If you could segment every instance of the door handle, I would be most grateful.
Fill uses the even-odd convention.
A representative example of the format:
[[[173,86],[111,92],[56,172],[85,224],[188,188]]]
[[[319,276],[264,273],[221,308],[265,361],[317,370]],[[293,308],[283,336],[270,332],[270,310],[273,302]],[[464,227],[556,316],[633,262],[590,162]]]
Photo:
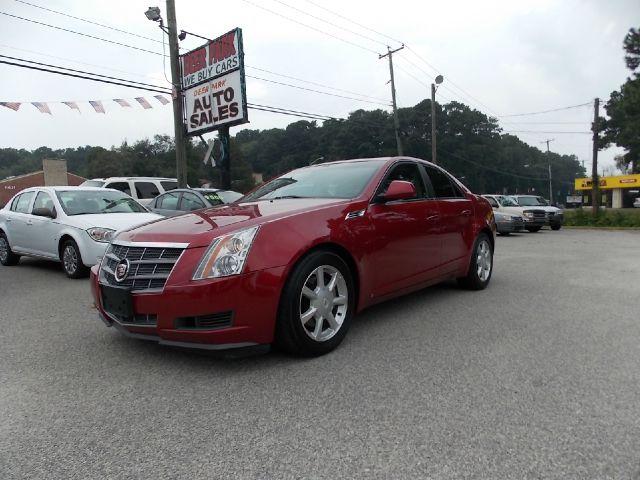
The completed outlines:
[[[431,221],[436,220],[439,218],[439,215],[437,214],[433,215],[431,215],[426,218],[427,221]]]
[[[462,215],[466,216],[470,216],[471,214],[471,210],[464,210],[460,213],[462,213]]]

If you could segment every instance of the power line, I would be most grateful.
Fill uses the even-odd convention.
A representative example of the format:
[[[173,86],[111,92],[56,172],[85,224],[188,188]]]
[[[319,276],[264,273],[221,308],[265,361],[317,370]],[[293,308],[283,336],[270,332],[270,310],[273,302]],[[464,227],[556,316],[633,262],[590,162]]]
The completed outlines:
[[[379,105],[389,106],[389,104],[378,102],[340,95],[308,88],[285,83],[259,77],[248,75],[246,77],[271,83],[289,87],[321,94],[341,98],[348,99],[361,102]]]
[[[113,80],[155,88],[162,88],[155,85],[144,83],[126,79],[98,74],[96,73],[83,71],[55,65],[47,64],[26,59],[15,57],[8,56],[0,54],[0,58],[3,58],[11,60],[25,62],[30,64],[53,68],[56,68],[60,70],[65,70],[71,72],[94,76],[95,77],[103,78]]]
[[[334,27],[345,31],[362,38],[370,41],[376,43],[380,44],[386,47],[386,43],[380,41],[364,35],[358,33],[354,31],[333,23],[327,20],[321,18],[298,8],[288,4],[280,0],[273,0],[276,2],[305,15]]]
[[[133,49],[144,52],[162,56],[163,54],[149,50],[118,42],[87,34],[79,32],[69,29],[52,25],[34,20],[14,15],[4,12],[0,11],[0,14],[25,21],[55,29],[97,40],[121,46]]]
[[[151,91],[170,95],[172,92],[165,90],[160,90],[160,87],[156,88],[152,88],[114,81],[71,73],[47,69],[30,65],[20,64],[3,60],[0,60],[0,63],[25,68],[72,77],[104,83],[127,87],[130,88],[136,88],[142,90]]]
[[[332,90],[357,95],[363,98],[368,98],[373,100],[377,100],[381,102],[388,102],[386,100],[371,96],[348,90],[342,89],[311,81],[306,80],[291,76],[283,74],[278,73],[246,64],[245,63],[245,67],[249,68],[274,75],[308,84],[326,88]]]
[[[159,40],[137,34],[120,29],[107,25],[96,22],[83,18],[75,16],[62,12],[44,7],[43,6],[30,3],[23,0],[14,0],[14,1],[37,8],[53,13],[77,20],[94,25],[109,29],[129,35],[144,39],[155,42],[160,43]]]
[[[565,110],[577,108],[587,106],[591,106],[593,102],[586,102],[586,103],[575,105],[564,107],[557,108],[548,110],[524,113],[504,115],[499,116],[499,118],[526,116],[542,114],[555,112]]]
[[[528,130],[505,130],[504,133],[529,133],[534,134],[532,133],[539,134],[592,134],[592,132],[586,131],[548,131]]]
[[[270,13],[310,29],[322,34],[333,38],[340,41],[375,54],[379,54],[376,51],[332,34],[322,30],[298,21],[292,18],[269,9],[260,5],[258,5],[248,0],[241,0],[255,7],[266,11]]]
[[[349,18],[335,12],[310,0],[305,0],[309,3],[315,6],[320,9],[324,10],[340,18],[356,25],[362,28],[377,34],[378,35],[384,37],[397,43],[402,44],[403,42],[387,35],[365,26]]]

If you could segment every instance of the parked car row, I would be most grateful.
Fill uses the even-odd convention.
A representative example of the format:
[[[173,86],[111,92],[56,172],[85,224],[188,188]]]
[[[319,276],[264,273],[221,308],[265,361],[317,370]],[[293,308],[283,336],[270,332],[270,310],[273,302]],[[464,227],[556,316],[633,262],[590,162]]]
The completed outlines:
[[[494,210],[498,233],[506,235],[516,232],[526,230],[530,232],[538,232],[543,226],[548,226],[553,230],[559,230],[563,223],[564,215],[562,210],[549,204],[543,197],[532,195],[482,195],[487,199]]]

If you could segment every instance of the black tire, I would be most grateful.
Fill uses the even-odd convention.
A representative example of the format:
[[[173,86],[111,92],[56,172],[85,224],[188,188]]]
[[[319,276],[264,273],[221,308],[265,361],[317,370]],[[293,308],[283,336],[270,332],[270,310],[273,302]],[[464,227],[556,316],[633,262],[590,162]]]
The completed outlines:
[[[89,270],[83,263],[79,249],[75,241],[69,239],[64,242],[60,255],[60,259],[65,273],[69,278],[77,279],[87,277]]]
[[[11,266],[15,265],[19,262],[20,256],[13,253],[11,249],[7,238],[4,232],[0,232],[0,263],[5,266]]]
[[[490,281],[493,269],[493,251],[492,244],[489,237],[486,233],[482,232],[478,236],[474,244],[473,251],[470,261],[469,269],[466,276],[457,279],[459,285],[464,288],[471,290],[481,290],[487,287]]]
[[[555,231],[559,230],[561,229],[561,225],[551,225],[551,227],[550,228]]]
[[[312,357],[326,354],[338,346],[344,338],[351,324],[355,307],[355,290],[351,271],[345,262],[337,255],[327,251],[320,250],[311,253],[301,260],[294,268],[286,282],[281,299],[276,323],[275,342],[276,346],[287,353],[300,356]]]
[[[542,227],[541,226],[537,226],[535,227],[525,227],[528,232],[534,233],[540,231]]]

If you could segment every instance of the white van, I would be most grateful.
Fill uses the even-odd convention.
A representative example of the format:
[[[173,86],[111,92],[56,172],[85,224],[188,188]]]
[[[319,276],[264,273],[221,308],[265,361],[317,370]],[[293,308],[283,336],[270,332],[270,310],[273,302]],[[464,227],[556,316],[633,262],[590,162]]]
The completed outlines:
[[[123,192],[129,195],[144,205],[148,205],[153,198],[169,190],[177,188],[177,181],[175,178],[155,177],[110,177],[106,178],[98,178],[87,180],[80,185],[87,186],[107,188],[112,188]]]

